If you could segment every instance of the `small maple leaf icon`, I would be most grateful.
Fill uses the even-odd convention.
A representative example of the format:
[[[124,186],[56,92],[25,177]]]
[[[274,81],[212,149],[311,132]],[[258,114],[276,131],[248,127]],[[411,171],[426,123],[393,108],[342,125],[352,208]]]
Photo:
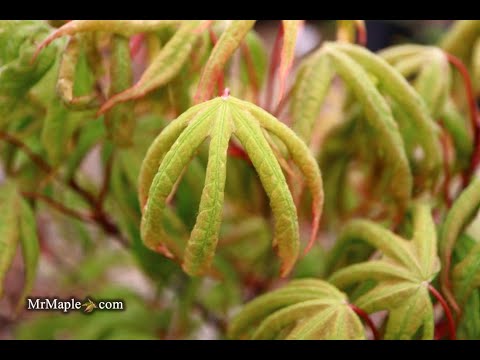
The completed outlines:
[[[91,300],[92,299],[87,298],[88,301],[83,304],[82,303],[82,307],[85,307],[84,313],[89,313],[93,311],[93,309],[97,308],[96,304]]]

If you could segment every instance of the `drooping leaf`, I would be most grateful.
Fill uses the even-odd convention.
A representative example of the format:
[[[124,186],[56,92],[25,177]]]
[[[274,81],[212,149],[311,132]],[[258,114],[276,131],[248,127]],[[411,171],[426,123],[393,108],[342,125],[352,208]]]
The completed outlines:
[[[210,115],[212,114],[212,110],[206,111],[207,104],[205,103],[191,108],[177,118],[176,120],[171,122],[158,136],[150,146],[142,163],[139,176],[139,199],[142,209],[145,205],[148,197],[148,193],[155,175],[164,156],[190,122],[194,119],[198,120]]]
[[[334,75],[334,69],[329,58],[326,53],[320,50],[306,60],[298,71],[293,90],[293,96],[291,102],[291,112],[293,119],[293,130],[308,144],[310,141],[315,121],[318,116]]]
[[[155,251],[164,251],[161,244],[168,241],[168,236],[165,232],[162,225],[163,212],[166,205],[165,202],[175,184],[177,179],[196,151],[209,134],[212,121],[210,117],[200,114],[199,118],[195,118],[191,123],[179,136],[171,148],[165,155],[151,184],[143,214],[141,227],[142,237],[147,247]],[[218,103],[207,110],[208,114],[212,114],[221,104]],[[176,254],[170,254],[181,258],[182,254],[179,249]],[[167,245],[167,250],[171,246],[176,245],[173,243]]]
[[[293,132],[293,131],[270,114],[262,109],[249,103],[243,101],[238,103],[248,108],[251,113],[256,116],[262,127],[263,127],[282,141],[295,164],[299,169],[305,179],[307,186],[311,193],[312,197],[312,229],[308,249],[312,246],[317,237],[319,223],[322,212],[324,199],[322,178],[317,164],[307,147]]]
[[[193,275],[204,273],[212,261],[218,241],[218,235],[220,228],[223,206],[224,190],[226,174],[227,148],[233,128],[232,115],[228,107],[224,106],[219,109],[212,130],[208,163],[206,172],[205,185],[203,190],[197,219],[185,252],[184,265],[183,265],[186,272]]]
[[[86,38],[76,37],[69,38],[69,40],[60,60],[57,85],[56,86],[56,91],[66,107],[72,110],[81,110],[99,107],[100,101],[98,94],[90,89],[88,89],[86,94],[76,96],[75,91],[76,84],[75,80],[86,76],[86,74],[77,74],[79,62],[81,67],[81,62],[83,53],[82,40],[85,42]]]
[[[206,180],[200,205],[200,212],[193,230],[183,263],[184,268],[190,275],[200,275],[208,271],[217,242],[226,167],[223,158],[228,141],[221,142],[221,147],[216,142],[225,137],[227,141],[231,131],[244,147],[258,173],[264,188],[269,197],[275,222],[274,245],[278,247],[278,253],[282,263],[281,275],[285,276],[290,272],[298,256],[299,250],[299,238],[297,214],[293,199],[278,161],[265,136],[264,130],[268,130],[284,142],[291,156],[305,177],[313,196],[313,205],[312,242],[316,237],[323,200],[322,182],[319,169],[305,144],[286,126],[257,106],[230,96],[222,96],[198,105],[192,108],[171,123],[157,138],[151,146],[142,165],[139,183],[139,195],[143,212],[141,229],[144,242],[150,249],[178,259],[183,259],[183,250],[170,240],[162,224],[162,219],[167,208],[166,201],[182,173],[197,149],[207,137],[211,138]],[[224,125],[233,120],[233,125]],[[215,165],[215,171],[208,170]]]
[[[440,131],[429,114],[428,109],[423,100],[400,74],[393,69],[386,61],[363,48],[359,46],[348,44],[337,44],[335,47],[349,55],[369,72],[376,76],[382,86],[395,101],[399,103],[412,118],[417,129],[419,145],[423,148],[424,153],[423,162],[427,176],[431,176],[431,181],[435,182],[440,173],[442,163],[441,152],[441,147],[437,136],[430,136]]]
[[[390,182],[391,192],[399,203],[399,207],[405,207],[407,201],[411,198],[412,184],[412,178],[402,139],[387,103],[370,81],[364,70],[354,61],[342,51],[337,50],[338,45],[334,45],[326,49],[337,71],[352,89],[363,106],[367,119],[381,141],[378,145],[382,150],[383,158],[386,163],[391,169],[391,179],[396,179]]]
[[[280,56],[279,73],[279,101],[281,100],[285,92],[286,84],[287,77],[289,73],[292,66],[295,54],[295,49],[299,33],[303,25],[303,21],[299,20],[282,20],[283,34],[283,42]]]
[[[282,261],[281,275],[284,276],[290,272],[298,256],[299,250],[299,242],[298,223],[296,211],[294,203],[284,176],[278,163],[273,153],[263,135],[260,127],[250,113],[235,109],[233,113],[235,124],[235,135],[243,145],[248,154],[260,177],[263,186],[269,197],[275,221],[274,243],[278,246],[278,253]]]
[[[205,66],[202,73],[195,97],[196,103],[200,103],[208,100],[212,97],[217,80],[224,68],[227,62],[234,52],[240,45],[242,41],[254,25],[256,20],[234,20],[222,34],[215,45]]]
[[[103,113],[107,111],[118,103],[136,99],[145,95],[153,90],[158,88],[166,84],[176,76],[188,59],[199,36],[198,28],[200,21],[184,21],[179,29],[158,53],[135,85],[120,93],[112,97],[101,106],[100,113]]]

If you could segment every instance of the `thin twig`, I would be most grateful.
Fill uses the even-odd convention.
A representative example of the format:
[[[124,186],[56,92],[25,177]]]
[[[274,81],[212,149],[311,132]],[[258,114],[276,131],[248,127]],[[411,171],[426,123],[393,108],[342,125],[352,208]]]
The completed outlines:
[[[53,168],[38,155],[34,152],[24,143],[19,139],[13,135],[7,133],[3,131],[0,131],[0,139],[4,140],[9,143],[17,147],[25,153],[32,161],[34,163],[42,170],[48,174],[50,174],[54,172]]]
[[[24,197],[36,200],[40,200],[44,202],[49,206],[54,209],[64,214],[82,221],[87,222],[93,222],[94,220],[91,215],[82,213],[78,211],[65,206],[61,203],[45,195],[39,193],[31,192],[23,192],[21,193]]]
[[[114,153],[112,150],[112,152],[108,158],[105,166],[104,173],[103,181],[98,197],[97,197],[95,206],[98,211],[101,211],[103,208],[104,201],[108,192],[111,176],[113,166],[114,158]]]

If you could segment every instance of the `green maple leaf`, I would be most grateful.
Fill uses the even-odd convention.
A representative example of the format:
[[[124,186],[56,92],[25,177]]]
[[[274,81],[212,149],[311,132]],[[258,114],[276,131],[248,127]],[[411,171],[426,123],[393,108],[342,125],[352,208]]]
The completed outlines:
[[[433,308],[429,295],[429,286],[440,270],[440,261],[437,255],[437,239],[435,226],[428,205],[418,204],[413,207],[413,235],[411,240],[406,240],[375,223],[364,220],[354,220],[347,225],[341,234],[330,259],[330,265],[335,262],[338,257],[351,241],[360,240],[365,242],[378,249],[381,253],[380,259],[356,264],[338,270],[328,280],[340,289],[345,288],[353,284],[372,280],[376,281],[376,285],[357,299],[354,303],[369,314],[383,310],[389,310],[389,316],[385,335],[385,339],[409,339],[415,336],[418,330],[423,326],[423,339],[433,339],[434,322]]]
[[[365,332],[360,320],[354,311],[349,305],[347,296],[333,286],[324,281],[316,279],[301,279],[292,281],[285,286],[257,298],[245,306],[240,313],[236,315],[230,324],[228,331],[229,338],[270,339],[293,339],[297,340],[304,339],[365,339]]]
[[[305,178],[306,183],[312,194],[312,211],[313,215],[311,243],[316,239],[318,224],[323,204],[323,192],[321,176],[317,164],[305,144],[286,126],[264,110],[257,106],[230,96],[222,96],[193,107],[169,124],[155,140],[149,149],[142,165],[139,177],[139,198],[143,212],[141,230],[144,243],[153,250],[183,260],[183,269],[191,275],[202,275],[208,271],[216,249],[221,222],[226,174],[227,148],[231,137],[235,136],[243,146],[258,174],[270,201],[275,222],[274,244],[282,261],[281,274],[284,276],[290,272],[298,257],[299,251],[299,235],[297,214],[294,202],[280,165],[280,161],[272,149],[267,132],[273,134],[281,140],[289,151],[291,157]],[[198,216],[185,250],[169,237],[162,224],[167,199],[184,169],[194,156],[197,149],[208,138],[210,138],[208,161],[204,186],[199,207]]]

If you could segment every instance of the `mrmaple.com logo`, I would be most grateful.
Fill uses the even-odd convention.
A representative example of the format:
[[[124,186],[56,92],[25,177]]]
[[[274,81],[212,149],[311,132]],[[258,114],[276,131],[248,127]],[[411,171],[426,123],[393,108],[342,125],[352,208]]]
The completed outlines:
[[[42,311],[59,311],[65,313],[72,311],[82,311],[85,313],[91,313],[95,310],[120,311],[125,309],[124,301],[120,300],[103,300],[95,301],[88,297],[84,301],[74,298],[67,299],[53,298],[27,298],[26,307],[27,310]]]

